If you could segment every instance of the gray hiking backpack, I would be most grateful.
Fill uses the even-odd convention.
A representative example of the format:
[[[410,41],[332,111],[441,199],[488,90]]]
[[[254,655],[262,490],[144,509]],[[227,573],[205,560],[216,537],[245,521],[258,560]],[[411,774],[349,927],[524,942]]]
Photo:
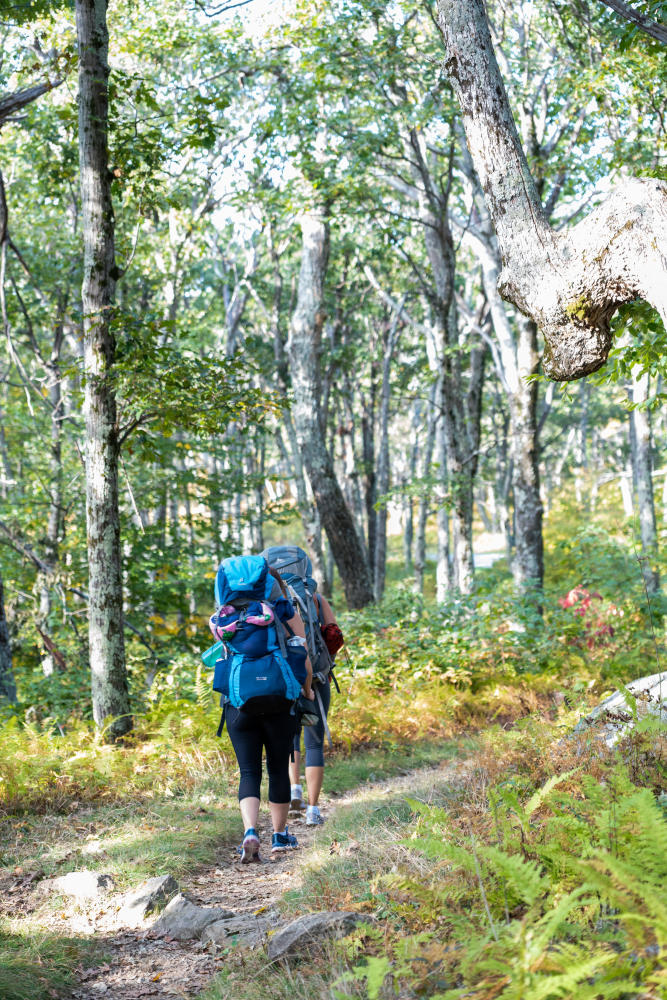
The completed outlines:
[[[332,660],[321,633],[322,618],[319,601],[316,596],[317,584],[312,575],[312,563],[306,552],[296,545],[271,546],[261,553],[271,567],[277,571],[283,580],[293,601],[297,606],[304,625],[308,650],[313,670],[313,679],[322,682],[326,681],[333,668]]]

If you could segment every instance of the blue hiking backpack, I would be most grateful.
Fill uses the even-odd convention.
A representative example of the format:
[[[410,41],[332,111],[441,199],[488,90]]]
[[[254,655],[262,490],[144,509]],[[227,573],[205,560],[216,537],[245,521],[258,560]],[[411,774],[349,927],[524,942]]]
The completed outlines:
[[[239,556],[224,559],[217,572],[215,583],[215,597],[218,610],[210,619],[210,627],[219,642],[202,656],[206,664],[218,653],[224,654],[215,658],[213,689],[220,694],[223,708],[227,703],[251,715],[272,714],[293,707],[300,694],[301,684],[305,677],[297,678],[287,659],[283,622],[294,616],[294,609],[290,601],[282,597],[273,601],[269,599],[274,583],[264,556]],[[224,711],[219,733],[224,725]]]

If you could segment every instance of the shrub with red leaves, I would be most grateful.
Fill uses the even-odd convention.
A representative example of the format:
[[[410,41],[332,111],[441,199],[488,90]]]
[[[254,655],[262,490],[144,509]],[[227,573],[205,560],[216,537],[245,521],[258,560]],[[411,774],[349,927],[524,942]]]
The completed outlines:
[[[623,617],[623,610],[611,603],[599,604],[593,602],[603,602],[603,596],[597,592],[591,592],[579,584],[571,590],[563,597],[558,600],[559,605],[564,608],[571,608],[574,614],[584,619],[584,641],[589,649],[604,645],[614,636],[614,628],[609,618],[614,617],[618,618]]]

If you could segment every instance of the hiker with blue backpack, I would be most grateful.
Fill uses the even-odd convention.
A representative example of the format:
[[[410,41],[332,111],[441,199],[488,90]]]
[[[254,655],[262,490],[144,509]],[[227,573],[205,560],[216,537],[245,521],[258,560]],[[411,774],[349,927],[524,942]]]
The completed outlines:
[[[262,553],[271,568],[280,575],[303,623],[309,657],[313,670],[314,708],[316,716],[313,724],[304,727],[305,771],[308,800],[305,821],[307,826],[318,826],[324,821],[318,805],[324,777],[324,740],[326,735],[330,748],[332,743],[327,720],[331,696],[331,683],[333,676],[333,657],[344,641],[328,601],[317,592],[317,582],[312,578],[312,563],[303,549],[295,545],[271,546]],[[289,770],[291,779],[290,806],[293,811],[301,811],[305,806],[300,778],[301,750],[301,725],[294,734],[293,752]]]
[[[298,711],[306,708],[314,698],[312,687],[312,668],[305,644],[305,630],[278,574],[270,569],[264,556],[241,556],[224,559],[216,574],[215,595],[217,610],[210,620],[210,626],[217,643],[201,657],[207,665],[214,665],[213,689],[221,694],[222,715],[218,736],[226,724],[240,770],[239,804],[244,826],[241,863],[260,862],[258,826],[263,750],[269,779],[269,807],[273,829],[270,853],[276,854],[298,846],[296,837],[289,833],[287,823],[291,797],[289,759],[298,722]]]

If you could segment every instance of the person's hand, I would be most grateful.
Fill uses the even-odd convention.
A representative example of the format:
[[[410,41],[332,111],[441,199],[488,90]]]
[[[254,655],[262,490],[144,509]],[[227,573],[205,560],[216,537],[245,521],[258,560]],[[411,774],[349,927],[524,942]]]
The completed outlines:
[[[310,686],[301,688],[305,697],[313,702],[315,699],[315,695],[313,690]]]

